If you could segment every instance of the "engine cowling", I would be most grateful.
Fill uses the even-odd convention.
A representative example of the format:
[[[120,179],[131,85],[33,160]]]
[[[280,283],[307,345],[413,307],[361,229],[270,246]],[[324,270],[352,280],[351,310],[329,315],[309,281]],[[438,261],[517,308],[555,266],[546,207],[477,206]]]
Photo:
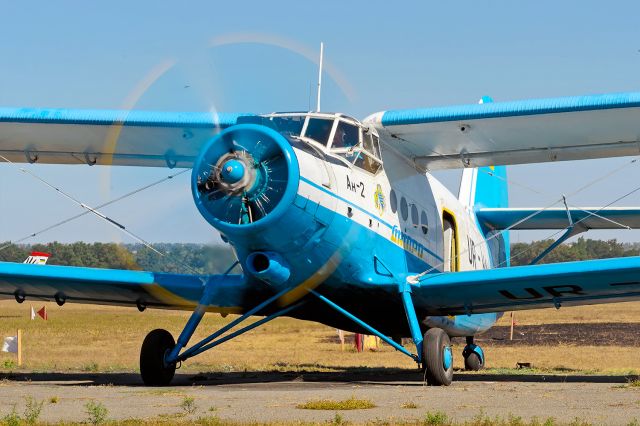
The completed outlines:
[[[226,236],[247,235],[270,225],[283,216],[296,197],[300,175],[298,162],[293,149],[285,137],[269,127],[255,124],[238,124],[224,130],[209,141],[202,149],[193,167],[191,185],[195,204],[205,220]]]

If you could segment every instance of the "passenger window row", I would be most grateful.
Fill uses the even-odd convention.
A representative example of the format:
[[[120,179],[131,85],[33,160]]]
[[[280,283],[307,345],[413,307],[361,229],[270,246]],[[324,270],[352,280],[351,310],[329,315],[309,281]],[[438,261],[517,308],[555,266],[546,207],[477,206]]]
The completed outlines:
[[[405,197],[401,196],[399,205],[400,215],[403,221],[409,221],[409,213],[411,216],[411,222],[414,228],[420,228],[423,234],[427,235],[429,227],[428,224],[428,217],[425,211],[423,209],[419,214],[418,207],[414,204],[409,204]],[[398,196],[393,188],[390,193],[390,207],[393,214],[398,213]]]

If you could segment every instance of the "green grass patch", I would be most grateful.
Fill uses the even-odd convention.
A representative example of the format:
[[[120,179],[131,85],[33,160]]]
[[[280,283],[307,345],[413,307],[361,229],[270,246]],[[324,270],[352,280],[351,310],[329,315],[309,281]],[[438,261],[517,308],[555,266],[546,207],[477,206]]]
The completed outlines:
[[[452,425],[451,421],[446,413],[439,411],[437,412],[427,412],[424,419],[424,425],[433,426],[439,426]]]
[[[636,378],[627,378],[627,383],[623,384],[620,384],[612,386],[612,389],[630,389],[628,388],[636,389],[640,388],[640,379]]]
[[[298,405],[295,407],[299,409],[322,410],[346,410],[369,409],[377,406],[372,401],[364,399],[358,399],[354,397],[351,398],[340,401],[326,399],[316,400],[312,400]]]
[[[595,375],[620,376],[635,375],[636,372],[628,370],[622,371],[612,371],[584,370],[571,369],[566,367],[546,368],[541,368],[533,367],[531,368],[488,368],[484,369],[480,372],[466,372],[463,370],[456,371],[457,374],[466,374],[475,375],[479,374],[488,375],[541,375],[545,374],[550,375]]]

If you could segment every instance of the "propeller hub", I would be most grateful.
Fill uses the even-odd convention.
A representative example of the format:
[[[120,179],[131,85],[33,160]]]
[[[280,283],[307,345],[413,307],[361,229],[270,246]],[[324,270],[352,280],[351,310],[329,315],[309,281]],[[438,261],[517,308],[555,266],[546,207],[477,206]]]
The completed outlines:
[[[229,159],[223,164],[222,169],[220,173],[220,177],[222,181],[228,184],[234,184],[240,181],[245,175],[245,168],[244,164],[240,160],[234,159]]]

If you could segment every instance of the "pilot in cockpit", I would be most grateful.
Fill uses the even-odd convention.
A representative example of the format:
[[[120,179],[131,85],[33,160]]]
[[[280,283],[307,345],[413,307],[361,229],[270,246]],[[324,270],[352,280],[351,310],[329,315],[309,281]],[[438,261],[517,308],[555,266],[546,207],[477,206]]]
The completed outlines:
[[[332,144],[332,148],[351,148],[358,144],[358,131],[357,127],[345,124],[341,122],[337,127],[333,139]]]

